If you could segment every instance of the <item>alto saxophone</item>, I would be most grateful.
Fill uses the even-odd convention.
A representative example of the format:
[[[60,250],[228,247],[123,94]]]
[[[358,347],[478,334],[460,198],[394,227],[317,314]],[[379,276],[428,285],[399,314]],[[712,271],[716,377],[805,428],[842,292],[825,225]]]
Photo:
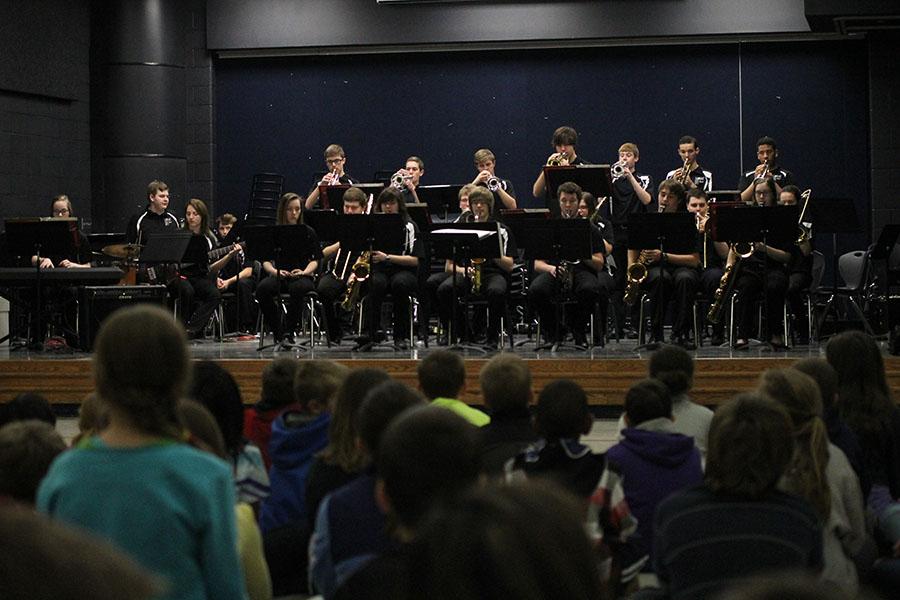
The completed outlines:
[[[641,283],[647,278],[649,260],[642,252],[639,257],[638,261],[628,266],[626,271],[627,283],[623,298],[623,302],[629,305],[633,305],[637,300]]]
[[[362,252],[351,268],[352,279],[347,283],[346,290],[341,305],[342,309],[347,312],[352,312],[358,304],[361,290],[362,284],[369,276],[371,271],[371,252],[367,250]]]
[[[472,293],[476,294],[480,293],[482,284],[482,267],[486,259],[482,258],[471,259],[472,269]]]

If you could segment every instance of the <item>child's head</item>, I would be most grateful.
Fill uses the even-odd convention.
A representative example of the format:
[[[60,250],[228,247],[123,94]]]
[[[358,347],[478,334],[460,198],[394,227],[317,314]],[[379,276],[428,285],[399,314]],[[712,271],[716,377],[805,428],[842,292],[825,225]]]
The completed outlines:
[[[48,401],[42,394],[34,392],[27,392],[16,395],[9,403],[0,406],[0,425],[17,421],[36,419],[50,424],[55,425],[56,419],[55,415]]]
[[[483,402],[494,414],[511,413],[526,411],[532,398],[532,382],[531,373],[527,363],[520,357],[510,353],[502,353],[493,357],[485,364],[480,373],[480,381]]]
[[[221,430],[213,414],[202,403],[189,399],[182,399],[178,404],[178,416],[187,435],[187,440],[189,444],[201,450],[214,454],[220,458],[227,459],[228,455]]]
[[[143,433],[176,438],[180,433],[176,411],[176,403],[185,393],[190,375],[190,367],[185,332],[170,313],[159,307],[143,304],[117,310],[102,325],[96,341],[94,359],[94,377],[98,395],[109,410],[110,420],[122,420]]]
[[[540,435],[549,440],[577,438],[589,432],[592,425],[592,417],[588,409],[587,397],[580,385],[570,379],[560,379],[547,384],[539,394],[535,414],[535,428]]]
[[[322,455],[325,461],[329,464],[338,466],[347,472],[354,472],[363,468],[368,458],[367,453],[358,444],[358,413],[368,392],[383,382],[390,380],[390,376],[382,369],[362,368],[351,371],[347,376],[337,394],[329,428],[329,443]]]
[[[661,418],[672,419],[672,405],[671,398],[668,388],[660,381],[653,379],[645,379],[636,383],[627,391],[624,405],[626,422],[630,428],[651,420]]]
[[[294,391],[294,381],[299,361],[291,357],[280,357],[269,362],[263,370],[259,406],[259,410],[267,410],[283,408],[295,402]]]
[[[350,371],[347,367],[329,360],[313,359],[303,361],[298,364],[295,374],[293,386],[295,402],[301,405],[306,412],[316,414],[331,410],[333,400]]]
[[[222,433],[227,454],[235,457],[244,446],[243,431],[243,404],[239,387],[231,374],[217,363],[210,361],[199,361],[194,363],[193,380],[189,396],[204,405],[214,417]]]
[[[673,397],[686,393],[691,389],[694,371],[694,362],[692,356],[683,348],[673,345],[665,345],[651,355],[648,364],[648,371],[649,377],[660,381],[666,386]]]
[[[5,496],[30,505],[34,504],[38,486],[55,458],[67,448],[65,442],[52,426],[44,422],[36,420],[24,420],[10,423],[0,428],[0,498]]]
[[[429,400],[437,398],[457,398],[464,387],[466,374],[463,359],[459,354],[445,350],[438,350],[429,354],[419,363],[418,370],[419,387]]]
[[[399,415],[408,409],[426,404],[425,398],[419,393],[403,383],[393,380],[387,380],[375,386],[368,391],[356,416],[359,440],[373,459],[378,456],[382,435],[393,420]]]

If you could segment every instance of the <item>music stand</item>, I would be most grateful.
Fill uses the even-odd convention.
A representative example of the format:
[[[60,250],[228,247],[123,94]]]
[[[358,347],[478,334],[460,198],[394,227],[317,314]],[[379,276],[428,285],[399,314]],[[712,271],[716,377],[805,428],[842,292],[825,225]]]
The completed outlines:
[[[758,242],[768,245],[772,244],[777,246],[794,241],[797,236],[797,226],[800,208],[796,205],[748,208],[740,207],[723,207],[715,213],[716,223],[716,231],[720,241],[753,243]],[[763,302],[768,306],[768,270],[764,264],[762,276]],[[771,349],[771,324],[766,321],[763,344]]]
[[[306,256],[317,237],[310,227],[302,224],[294,225],[254,225],[244,227],[242,232],[247,243],[246,253],[249,260],[256,260],[260,262],[274,260],[277,278],[278,265],[282,263],[282,256]],[[309,339],[293,346],[305,350],[314,343],[312,330]],[[263,345],[265,332],[260,330],[260,344],[256,351],[260,351],[278,344]]]
[[[526,260],[543,259],[558,268],[563,262],[574,262],[582,260],[590,260],[595,250],[592,246],[591,223],[585,219],[532,219],[521,220],[521,233],[515,233],[517,244],[525,249],[524,256]],[[556,317],[555,330],[555,343],[540,345],[535,350],[550,348],[555,353],[563,344],[559,343],[562,302],[555,302]],[[555,296],[559,298],[561,282],[557,276],[553,280]]]
[[[41,258],[47,256],[69,256],[75,251],[73,232],[77,235],[77,218],[41,217],[11,219],[5,220],[6,242],[10,254],[29,258],[36,255],[34,287],[35,305],[29,309],[29,321],[34,323],[36,332],[40,335],[43,331],[43,319],[41,269]],[[43,349],[41,340],[27,346],[34,351]]]
[[[628,215],[628,249],[636,250],[651,249],[658,249],[662,252],[659,266],[661,278],[666,262],[665,258],[667,253],[680,254],[690,254],[695,250],[697,242],[697,233],[696,220],[693,214],[683,213],[632,213]],[[666,304],[664,292],[665,288],[661,279],[657,289],[657,304],[656,308],[658,323],[664,332]],[[645,344],[640,340],[641,344],[635,350],[637,351],[659,347],[656,343]]]
[[[303,212],[303,222],[315,231],[319,241],[325,243],[330,243],[338,240],[338,213],[332,209],[309,209]]]
[[[432,223],[431,214],[427,203],[421,202],[419,203],[410,203],[406,205],[407,211],[411,219],[415,222],[418,227],[420,232],[427,233],[429,230]]]
[[[711,190],[708,194],[710,204],[721,203],[737,203],[739,202],[745,204],[741,199],[741,190]]]
[[[900,236],[900,224],[886,224],[882,230],[870,253],[870,259],[876,261],[884,261],[884,266],[882,279],[883,283],[883,290],[888,334],[890,340],[894,327],[893,325],[894,321],[891,307],[892,305],[890,295],[890,278],[891,274],[889,261]]]
[[[595,165],[543,166],[545,181],[547,207],[555,216],[559,216],[559,206],[557,194],[557,190],[560,185],[569,181],[573,182],[580,186],[582,190],[592,193],[596,198],[612,195],[612,180],[610,172],[611,167],[607,164]]]
[[[430,214],[435,215],[440,215],[441,221],[446,221],[448,213],[455,213],[459,204],[458,196],[460,189],[464,186],[461,184],[443,184],[437,185],[418,186],[416,190],[419,202],[427,204]]]
[[[477,258],[491,259],[503,257],[499,222],[486,222],[484,223],[457,223],[448,228],[444,224],[434,225],[431,231],[432,250],[435,257],[439,259],[452,260],[454,264],[452,275],[453,283],[452,287],[453,293],[448,336],[451,341],[450,350],[473,350],[483,353],[487,351],[482,347],[467,343],[454,343],[456,338],[455,333],[458,327],[457,318],[457,307],[459,302],[456,266],[462,265],[465,271],[464,280],[470,280],[469,269],[472,259]]]

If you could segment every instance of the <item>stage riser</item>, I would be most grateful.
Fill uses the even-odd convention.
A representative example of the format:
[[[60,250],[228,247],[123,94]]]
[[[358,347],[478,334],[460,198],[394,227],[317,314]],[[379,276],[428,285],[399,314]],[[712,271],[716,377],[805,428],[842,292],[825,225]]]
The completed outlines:
[[[569,378],[578,382],[588,393],[590,404],[600,406],[617,406],[622,404],[625,392],[636,381],[646,376],[646,361],[635,359],[607,359],[599,360],[572,359],[568,360],[527,360],[533,375],[535,396],[548,381],[560,378]],[[9,360],[0,362],[0,402],[7,402],[18,394],[27,391],[42,392],[51,403],[78,404],[93,389],[90,360]],[[755,386],[759,374],[766,369],[790,366],[795,359],[697,359],[693,396],[698,402],[715,405]],[[269,360],[243,360],[224,360],[218,361],[233,374],[241,388],[244,402],[250,404],[259,400],[261,372]],[[337,360],[352,368],[370,367],[383,369],[399,380],[413,386],[417,385],[416,360]],[[467,379],[465,400],[472,404],[481,404],[479,373],[486,360],[472,359],[466,361]],[[888,380],[895,400],[900,400],[900,358],[885,357]]]

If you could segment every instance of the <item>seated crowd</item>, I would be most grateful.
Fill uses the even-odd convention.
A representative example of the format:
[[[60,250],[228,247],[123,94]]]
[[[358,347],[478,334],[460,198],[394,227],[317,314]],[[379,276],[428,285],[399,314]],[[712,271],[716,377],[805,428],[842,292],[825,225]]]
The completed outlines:
[[[419,363],[417,390],[374,368],[351,369],[330,361],[281,358],[265,367],[258,403],[246,408],[233,376],[214,362],[189,362],[185,331],[162,309],[140,306],[119,311],[103,325],[93,361],[96,393],[83,403],[78,438],[69,449],[53,427],[50,406],[37,394],[15,399],[0,412],[0,597],[257,599],[310,594],[326,598],[551,599],[661,598],[900,597],[900,412],[891,401],[880,353],[870,337],[850,331],[830,340],[824,356],[762,373],[756,386],[710,410],[691,402],[693,363],[685,349],[665,345],[650,357],[648,378],[634,383],[626,394],[619,440],[603,454],[586,443],[593,421],[586,392],[570,379],[548,382],[535,397],[528,363],[511,354],[497,354],[480,369],[481,411],[469,404],[476,390],[466,390],[466,371],[460,355],[437,349]]]

